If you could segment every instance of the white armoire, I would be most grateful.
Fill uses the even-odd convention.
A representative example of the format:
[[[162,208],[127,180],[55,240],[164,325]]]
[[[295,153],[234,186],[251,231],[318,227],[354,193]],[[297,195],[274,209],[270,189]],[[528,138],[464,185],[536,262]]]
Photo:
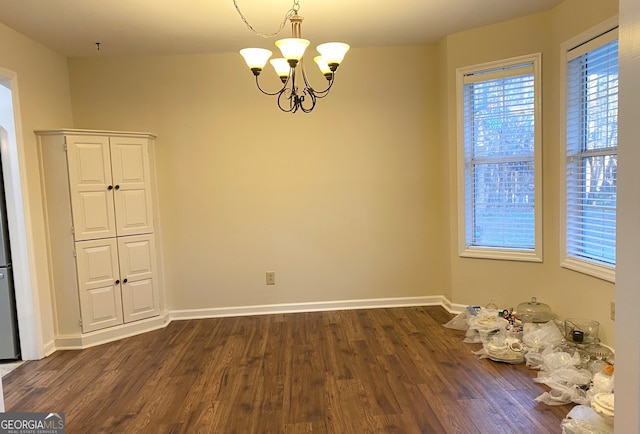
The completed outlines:
[[[162,318],[162,287],[156,224],[157,206],[155,186],[153,149],[155,136],[147,133],[63,129],[37,131],[43,192],[45,200],[46,225],[49,244],[49,270],[52,282],[55,318],[57,327],[56,348],[84,347],[163,326],[168,318]]]

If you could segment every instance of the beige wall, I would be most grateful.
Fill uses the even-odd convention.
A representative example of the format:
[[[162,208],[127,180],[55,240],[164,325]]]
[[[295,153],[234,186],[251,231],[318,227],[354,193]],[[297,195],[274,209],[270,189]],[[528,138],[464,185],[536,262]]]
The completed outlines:
[[[158,134],[161,205],[169,304],[172,309],[183,309],[443,294],[459,304],[485,304],[491,299],[502,306],[515,306],[533,296],[549,304],[560,317],[585,317],[601,321],[601,338],[614,344],[613,323],[609,318],[609,301],[614,300],[614,285],[561,267],[559,239],[559,52],[560,43],[618,12],[616,2],[567,0],[555,10],[452,35],[435,46],[353,49],[339,73],[334,91],[311,115],[279,113],[272,99],[259,94],[251,84],[252,78],[235,53],[226,54],[137,58],[70,59],[75,127],[144,130]],[[457,251],[455,68],[536,52],[543,52],[543,192],[544,260],[542,264],[458,258]],[[402,65],[403,78],[386,87],[388,72],[370,73],[378,66]],[[276,270],[278,283],[274,288],[263,285],[265,270]]]
[[[500,306],[515,306],[535,295],[539,301],[547,303],[560,318],[576,317],[594,319],[600,322],[600,335],[605,342],[614,345],[614,324],[609,315],[609,303],[614,300],[614,285],[610,283],[560,267],[560,248],[559,193],[561,166],[559,111],[560,76],[559,63],[561,43],[617,13],[617,2],[604,2],[597,0],[567,0],[554,10],[498,24],[448,36],[446,40],[446,71],[448,95],[446,111],[449,120],[447,131],[450,221],[452,222],[450,243],[451,253],[451,288],[453,302],[465,304],[486,304],[491,299]],[[531,263],[460,258],[457,254],[458,237],[457,216],[455,77],[456,68],[527,54],[542,52],[543,82],[543,249],[544,263]]]
[[[22,189],[25,194],[25,207],[27,211],[28,236],[32,241],[32,285],[35,299],[40,301],[35,311],[40,313],[41,340],[43,345],[52,345],[55,332],[51,302],[46,249],[46,242],[40,184],[38,159],[34,129],[56,127],[63,125],[72,125],[72,118],[67,63],[66,58],[1,24],[0,25],[0,66],[17,74],[16,82],[19,99],[19,112],[16,121],[22,123],[17,126],[18,144],[21,148],[20,156]],[[18,288],[19,292],[32,289]]]
[[[446,255],[441,254],[448,235],[441,228],[445,217],[441,204],[444,192],[438,182],[444,175],[438,141],[437,47],[353,48],[348,54],[331,93],[311,114],[288,114],[278,111],[274,99],[258,93],[252,76],[237,53],[185,56],[69,59],[75,128],[143,130],[157,134],[160,202],[169,307],[175,310],[287,303],[437,295],[447,292]],[[264,286],[266,270],[276,271],[276,286]],[[277,87],[270,70],[264,71],[268,89]],[[313,75],[312,82],[324,87],[324,77]]]

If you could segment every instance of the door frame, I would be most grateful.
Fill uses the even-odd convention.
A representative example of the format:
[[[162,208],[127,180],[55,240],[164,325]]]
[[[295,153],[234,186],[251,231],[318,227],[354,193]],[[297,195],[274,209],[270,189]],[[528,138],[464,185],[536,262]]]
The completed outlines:
[[[42,319],[37,281],[34,271],[34,244],[31,220],[31,212],[28,200],[24,146],[18,91],[18,80],[17,73],[0,67],[0,83],[11,91],[13,111],[13,135],[10,130],[0,149],[4,175],[8,225],[12,256],[12,261],[21,352],[23,360],[35,360],[45,357],[42,329]]]

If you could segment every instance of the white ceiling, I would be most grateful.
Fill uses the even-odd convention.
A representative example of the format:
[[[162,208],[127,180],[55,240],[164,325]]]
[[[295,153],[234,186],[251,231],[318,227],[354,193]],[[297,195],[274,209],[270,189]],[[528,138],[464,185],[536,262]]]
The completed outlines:
[[[179,54],[235,51],[246,46],[273,47],[273,42],[252,34],[243,23],[231,0],[0,0],[0,22],[69,57],[104,55]],[[303,37],[311,40],[314,46],[321,42],[344,41],[355,47],[421,44],[436,41],[448,34],[550,9],[563,0],[409,0],[402,2],[375,0],[299,0],[300,6],[299,14],[305,18],[302,28]],[[236,0],[250,24],[260,32],[269,33],[275,32],[292,5],[294,0]],[[290,27],[288,23],[278,37],[290,37]],[[101,42],[99,53],[96,48],[95,42]]]

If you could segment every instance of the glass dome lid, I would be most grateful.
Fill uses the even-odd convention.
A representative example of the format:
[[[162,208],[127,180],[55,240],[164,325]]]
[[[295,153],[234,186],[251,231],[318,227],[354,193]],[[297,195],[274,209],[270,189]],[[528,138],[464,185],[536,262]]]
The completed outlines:
[[[523,322],[545,323],[553,319],[553,315],[551,309],[547,304],[538,302],[536,297],[532,297],[531,301],[520,303],[517,308],[515,316]]]

